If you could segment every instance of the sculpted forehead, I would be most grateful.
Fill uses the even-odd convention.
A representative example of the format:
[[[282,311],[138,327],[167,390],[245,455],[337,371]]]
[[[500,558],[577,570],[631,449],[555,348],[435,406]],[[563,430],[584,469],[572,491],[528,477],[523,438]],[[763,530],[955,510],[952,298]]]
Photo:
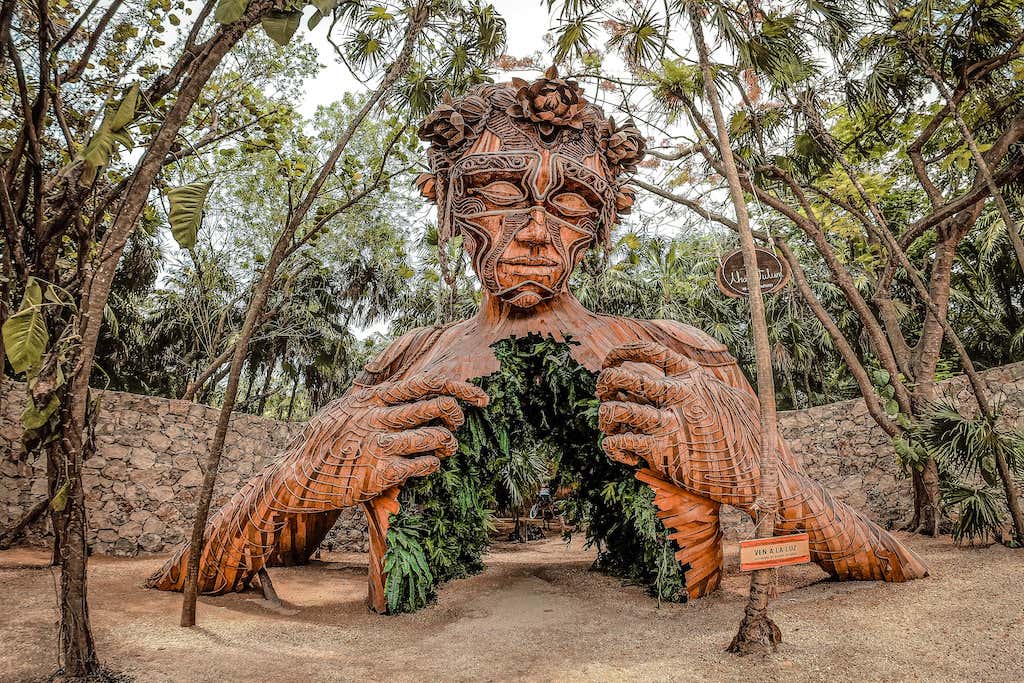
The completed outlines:
[[[595,157],[579,160],[556,151],[518,150],[511,151],[471,153],[455,163],[452,169],[452,177],[468,180],[477,175],[491,177],[500,175],[509,176],[526,176],[535,185],[539,185],[542,191],[557,178],[562,182],[568,180],[586,187],[604,199],[612,188],[600,169],[600,163]]]

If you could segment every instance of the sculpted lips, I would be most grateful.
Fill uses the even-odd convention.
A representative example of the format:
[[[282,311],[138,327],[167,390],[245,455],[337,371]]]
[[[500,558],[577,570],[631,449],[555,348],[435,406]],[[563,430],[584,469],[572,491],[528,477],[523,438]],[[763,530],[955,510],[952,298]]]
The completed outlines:
[[[507,265],[525,266],[542,267],[557,266],[559,262],[554,259],[542,256],[516,256],[514,257],[507,257],[500,259],[499,263]]]

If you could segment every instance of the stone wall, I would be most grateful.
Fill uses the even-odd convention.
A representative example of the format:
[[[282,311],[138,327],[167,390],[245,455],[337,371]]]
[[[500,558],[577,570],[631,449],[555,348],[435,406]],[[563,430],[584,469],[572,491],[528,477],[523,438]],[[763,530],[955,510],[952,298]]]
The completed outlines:
[[[780,430],[811,477],[819,481],[837,498],[866,513],[883,527],[890,528],[910,519],[913,499],[910,479],[900,476],[890,439],[872,419],[863,401],[856,399],[795,411],[786,411],[779,414]],[[1004,405],[1004,418],[1011,424],[1024,424],[1024,361],[992,369],[982,373],[993,394]],[[942,390],[967,412],[974,413],[977,407],[966,379],[961,376],[942,382]],[[753,529],[746,516],[732,510],[723,512],[723,522],[727,536],[733,538],[743,536]]]
[[[191,510],[202,479],[200,463],[212,439],[217,417],[216,408],[188,402],[114,392],[101,392],[103,407],[97,430],[97,455],[86,463],[84,479],[90,523],[89,539],[95,551],[123,555],[166,550],[185,539],[191,529]],[[861,400],[852,400],[804,410],[780,413],[780,429],[809,473],[839,498],[858,508],[886,527],[908,518],[912,499],[909,480],[899,477],[890,441],[872,420]],[[228,434],[213,506],[216,510],[251,476],[265,466],[300,430],[303,425],[236,414]],[[6,526],[45,495],[45,472],[42,462],[28,463],[16,459],[23,391],[21,385],[6,382],[0,412],[0,527]],[[1024,362],[986,371],[985,379],[1004,405],[1007,419],[1019,425],[1024,419]],[[365,550],[367,546],[365,518],[357,507],[346,511],[325,542],[330,549]],[[963,377],[946,382],[943,389],[968,410],[974,410],[973,399]],[[749,531],[750,523],[734,511],[723,513],[728,535],[734,538]],[[40,522],[28,534],[29,542],[46,543],[46,522]]]
[[[97,453],[84,464],[83,481],[87,496],[89,543],[95,552],[122,555],[168,550],[188,537],[191,531],[193,507],[203,479],[200,463],[208,451],[215,429],[219,410],[208,405],[119,392],[100,392],[101,410],[96,433]],[[270,462],[301,430],[303,425],[236,413],[231,422],[222,457],[212,510],[218,510],[244,482]],[[0,528],[7,526],[47,493],[44,459],[28,462],[19,459],[20,413],[24,404],[24,385],[4,381],[0,411]],[[346,550],[366,550],[365,518],[359,509],[347,510],[327,540],[331,547]],[[44,520],[33,525],[24,539],[31,543],[48,543],[48,523]]]

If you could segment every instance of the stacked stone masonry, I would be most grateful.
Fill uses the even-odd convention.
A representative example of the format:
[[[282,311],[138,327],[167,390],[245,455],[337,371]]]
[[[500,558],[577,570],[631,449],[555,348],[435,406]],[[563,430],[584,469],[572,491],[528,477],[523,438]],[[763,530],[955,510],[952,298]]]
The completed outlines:
[[[214,435],[219,410],[214,407],[178,400],[108,391],[100,392],[101,410],[96,432],[97,453],[84,464],[83,481],[87,494],[88,540],[94,552],[124,556],[169,550],[190,535],[194,502],[203,482],[203,463]],[[9,525],[46,494],[45,464],[41,457],[26,462],[20,452],[20,413],[24,406],[24,385],[4,381],[0,401],[0,529]],[[212,509],[219,509],[247,480],[273,460],[302,429],[302,423],[279,421],[235,413],[230,425],[221,461]],[[368,546],[365,517],[359,509],[347,510],[325,542],[325,548],[350,551],[365,551]],[[37,544],[49,543],[48,521],[42,520],[32,526],[22,541]]]
[[[190,402],[116,392],[101,392],[102,408],[97,429],[97,454],[84,465],[84,483],[87,493],[89,540],[94,552],[126,556],[168,550],[188,536],[194,499],[202,483],[201,463],[213,437],[218,409]],[[861,400],[853,400],[780,414],[780,429],[810,474],[824,484],[836,497],[867,513],[883,526],[892,526],[909,517],[912,498],[909,480],[900,476],[889,438],[874,423]],[[20,457],[20,413],[25,401],[23,385],[4,381],[0,403],[0,529],[12,523],[46,494],[45,468],[41,459],[26,461]],[[218,509],[247,480],[275,458],[302,429],[302,424],[236,414],[230,424],[212,508]],[[1024,423],[1024,362],[989,370],[983,376],[1003,404],[1006,420],[1016,424]],[[365,517],[359,508],[346,509],[323,545],[328,550],[365,551],[368,546]],[[965,381],[958,377],[944,383],[944,391],[968,412],[976,409]],[[722,513],[728,537],[736,538],[750,532],[750,523],[734,510]],[[48,542],[48,523],[44,520],[31,527],[24,540],[37,545]]]

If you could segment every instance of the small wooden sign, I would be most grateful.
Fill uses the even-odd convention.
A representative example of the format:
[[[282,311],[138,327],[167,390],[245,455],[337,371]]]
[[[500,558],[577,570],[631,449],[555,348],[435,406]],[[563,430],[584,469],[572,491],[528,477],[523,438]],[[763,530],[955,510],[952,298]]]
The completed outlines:
[[[724,257],[717,270],[716,279],[719,289],[728,296],[735,298],[742,298],[749,295],[749,288],[741,250],[735,250]],[[763,294],[772,294],[782,289],[789,280],[789,266],[771,250],[758,247],[756,251],[760,277],[760,288]]]
[[[809,545],[809,538],[807,532],[778,537],[740,541],[740,571],[750,571],[810,562]]]

